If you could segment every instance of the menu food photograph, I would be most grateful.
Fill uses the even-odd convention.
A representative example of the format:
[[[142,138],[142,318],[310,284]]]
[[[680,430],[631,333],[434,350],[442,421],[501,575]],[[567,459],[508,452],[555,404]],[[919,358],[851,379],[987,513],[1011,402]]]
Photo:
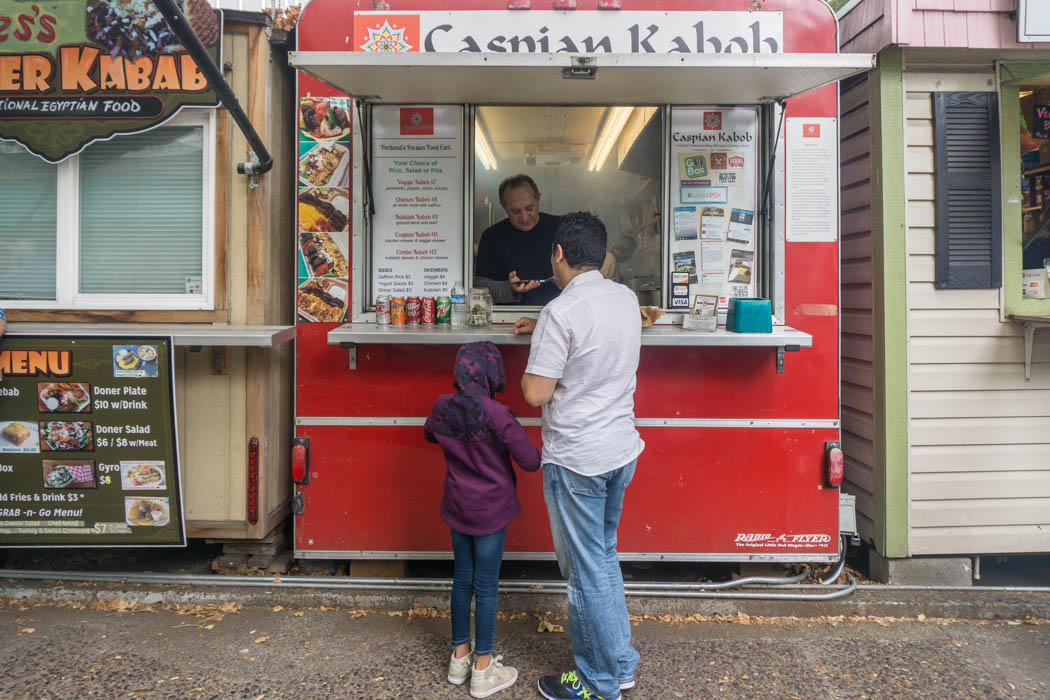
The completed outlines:
[[[167,497],[134,497],[124,497],[125,507],[125,519],[128,526],[158,527],[168,524],[170,520],[169,501]]]
[[[38,426],[36,420],[14,420],[12,421],[0,421],[0,453],[36,453],[40,451]]]
[[[70,413],[91,413],[91,385],[87,383],[65,382],[39,382],[37,386],[39,410],[43,412]]]
[[[328,97],[322,98],[304,97],[300,99],[299,120],[299,127],[302,137],[319,141],[343,139],[349,136],[351,125],[349,99],[342,97]]]
[[[308,186],[348,188],[349,182],[349,150],[345,145],[333,142],[321,142],[306,149],[300,158],[298,168],[300,184]],[[301,149],[307,145],[303,144]]]
[[[91,460],[42,460],[43,484],[45,489],[60,489],[64,488],[83,489],[93,489],[97,487],[97,482],[95,472],[95,462]]]
[[[346,300],[348,296],[348,284],[345,279],[329,278],[315,278],[306,280],[300,284],[297,297],[297,308],[300,318],[308,321],[323,322],[340,322],[344,319],[346,312]]]
[[[300,236],[300,250],[304,267],[301,276],[304,272],[311,277],[340,277],[344,278],[348,275],[349,267],[345,253],[347,242],[347,234],[321,233],[302,232]]]
[[[114,377],[158,377],[157,354],[157,347],[150,345],[131,346],[123,345],[115,345],[113,351]]]
[[[94,451],[92,422],[76,421],[45,421],[39,423],[40,448],[44,451]]]
[[[157,490],[166,488],[164,461],[121,461],[120,465],[121,475],[121,489],[126,490]]]

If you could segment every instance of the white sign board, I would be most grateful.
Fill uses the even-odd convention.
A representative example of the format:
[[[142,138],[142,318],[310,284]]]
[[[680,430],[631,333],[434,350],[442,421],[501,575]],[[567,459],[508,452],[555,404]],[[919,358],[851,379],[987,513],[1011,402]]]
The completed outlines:
[[[1050,3],[1045,0],[1019,0],[1019,4],[1017,16],[1018,24],[1018,42],[1050,42]]]
[[[839,191],[838,178],[837,126],[835,118],[787,118],[786,123],[786,167],[787,171],[786,216],[786,240],[796,242],[833,242],[837,240]]]
[[[672,107],[670,134],[671,143],[669,196],[671,210],[668,265],[672,282],[668,306],[673,309],[693,308],[694,295],[704,289],[720,289],[720,306],[725,309],[728,296],[753,297],[757,281],[755,250],[758,156],[758,109],[753,107]]]
[[[463,212],[463,125],[464,115],[462,106],[428,105],[376,105],[372,113],[372,190],[376,211],[371,230],[371,301],[379,294],[402,296],[447,296],[455,280],[463,280],[464,217]]]
[[[783,12],[652,12],[630,11],[606,12],[566,12],[533,10],[529,11],[423,12],[392,11],[355,13],[353,51],[402,52],[617,53],[783,53]]]

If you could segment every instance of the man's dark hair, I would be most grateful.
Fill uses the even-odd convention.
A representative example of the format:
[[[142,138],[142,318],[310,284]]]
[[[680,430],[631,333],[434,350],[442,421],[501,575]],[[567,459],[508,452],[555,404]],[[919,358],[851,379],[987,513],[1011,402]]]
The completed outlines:
[[[560,244],[567,262],[571,268],[591,267],[600,268],[605,259],[607,240],[607,232],[604,224],[598,217],[589,212],[580,211],[567,214],[562,216],[553,237],[552,248]]]
[[[540,192],[534,180],[529,176],[525,174],[516,174],[505,179],[500,183],[498,191],[499,200],[502,205],[504,198],[504,194],[507,189],[515,189],[527,185],[531,188],[536,198],[540,199]]]

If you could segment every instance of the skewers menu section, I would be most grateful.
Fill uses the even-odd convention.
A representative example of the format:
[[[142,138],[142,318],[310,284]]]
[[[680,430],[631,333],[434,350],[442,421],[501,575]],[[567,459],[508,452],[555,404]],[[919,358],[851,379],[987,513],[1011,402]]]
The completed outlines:
[[[54,546],[185,545],[174,417],[171,338],[151,338],[18,336],[5,338],[0,360],[0,546]]]
[[[430,296],[446,295],[455,281],[463,279],[463,186],[463,108],[458,106],[426,106],[380,105],[373,108],[372,169],[376,213],[372,225],[372,302],[379,294]]]

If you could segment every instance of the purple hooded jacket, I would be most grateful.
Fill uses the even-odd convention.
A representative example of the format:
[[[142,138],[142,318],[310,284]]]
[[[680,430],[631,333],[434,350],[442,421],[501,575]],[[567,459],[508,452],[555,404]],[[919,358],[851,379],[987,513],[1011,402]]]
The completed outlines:
[[[511,456],[525,471],[536,471],[540,464],[540,453],[530,441],[511,410],[491,397],[505,390],[504,368],[501,355],[494,344],[486,341],[464,344],[457,353],[453,383],[458,393],[444,394],[436,399],[424,427],[424,439],[441,445],[447,468],[440,514],[451,528],[468,535],[486,535],[500,530],[520,515],[521,508],[516,496],[516,478],[511,462]]]

